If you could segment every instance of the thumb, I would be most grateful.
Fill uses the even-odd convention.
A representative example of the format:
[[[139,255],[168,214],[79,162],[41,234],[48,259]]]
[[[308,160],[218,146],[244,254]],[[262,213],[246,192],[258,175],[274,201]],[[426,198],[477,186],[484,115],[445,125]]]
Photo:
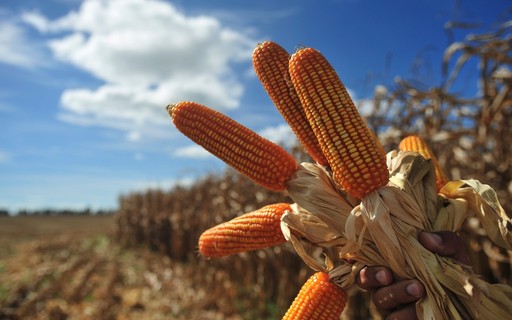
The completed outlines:
[[[420,232],[418,236],[419,242],[428,250],[441,256],[450,257],[464,264],[469,264],[470,262],[464,243],[460,237],[456,233],[448,231],[442,231],[433,233],[425,232]]]

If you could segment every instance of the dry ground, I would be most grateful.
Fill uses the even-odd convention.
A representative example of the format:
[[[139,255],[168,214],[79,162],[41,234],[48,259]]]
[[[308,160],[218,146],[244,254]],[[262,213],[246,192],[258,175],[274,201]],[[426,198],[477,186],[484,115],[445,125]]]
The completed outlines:
[[[230,316],[211,309],[215,303],[199,285],[191,283],[191,271],[186,264],[176,262],[143,249],[124,249],[111,239],[114,223],[113,216],[56,216],[52,217],[0,217],[0,319],[240,319],[235,315]]]

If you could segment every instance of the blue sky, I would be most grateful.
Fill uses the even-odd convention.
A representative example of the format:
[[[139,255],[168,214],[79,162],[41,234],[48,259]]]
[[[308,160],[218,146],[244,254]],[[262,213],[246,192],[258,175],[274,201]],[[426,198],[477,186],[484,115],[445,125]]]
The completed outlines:
[[[357,101],[370,97],[376,84],[391,85],[395,76],[414,77],[414,60],[420,58],[433,69],[420,70],[420,76],[427,84],[439,83],[440,61],[448,38],[443,26],[448,21],[477,22],[483,31],[510,17],[509,2],[504,0],[443,1],[425,0],[400,0],[240,1],[231,0],[209,1],[187,0],[174,1],[154,0],[46,0],[2,0],[0,7],[0,207],[10,210],[48,208],[74,208],[111,209],[116,207],[118,195],[151,187],[170,188],[177,183],[186,184],[210,172],[223,169],[223,164],[197,147],[175,130],[164,108],[166,104],[183,100],[193,100],[217,109],[274,141],[290,140],[290,132],[273,106],[254,74],[250,61],[253,48],[262,40],[274,40],[291,52],[300,44],[317,48],[329,59]]]

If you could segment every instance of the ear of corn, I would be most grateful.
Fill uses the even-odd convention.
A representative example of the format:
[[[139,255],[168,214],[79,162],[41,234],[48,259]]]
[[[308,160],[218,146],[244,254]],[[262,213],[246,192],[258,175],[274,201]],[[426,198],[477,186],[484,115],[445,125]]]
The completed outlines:
[[[168,109],[177,127],[195,141],[240,171],[277,190],[286,187],[290,197],[295,201],[294,205],[281,204],[286,209],[270,207],[246,214],[206,231],[199,241],[200,252],[207,256],[220,256],[284,243],[283,231],[304,262],[316,269],[330,273],[316,272],[303,287],[283,319],[311,319],[338,320],[347,300],[347,294],[335,284],[349,289],[359,271],[364,265],[381,265],[390,268],[398,279],[417,278],[425,285],[426,296],[415,304],[419,319],[462,319],[478,317],[484,319],[509,319],[511,287],[485,282],[469,268],[451,259],[443,259],[423,247],[413,235],[420,230],[456,230],[461,225],[452,222],[477,217],[493,243],[505,249],[512,249],[511,222],[501,206],[493,189],[475,180],[452,181],[442,188],[446,200],[440,203],[431,183],[431,164],[420,157],[418,153],[390,153],[388,161],[393,183],[381,188],[389,180],[384,151],[362,120],[348,94],[332,67],[319,52],[313,49],[300,49],[289,61],[290,78],[304,108],[306,117],[333,172],[312,164],[296,167],[294,160],[284,163],[293,163],[283,176],[275,179],[275,174],[284,170],[268,170],[269,166],[288,169],[288,165],[273,163],[282,156],[258,162],[254,168],[252,154],[258,154],[259,158],[268,159],[266,154],[280,154],[269,150],[271,146],[263,146],[263,155],[259,153],[262,141],[252,138],[252,133],[232,120],[205,107],[184,101]],[[339,192],[339,183],[350,194],[361,199],[360,204]],[[422,148],[417,145],[409,146],[404,142],[401,148],[421,152]],[[443,213],[456,217],[449,219],[436,219]],[[268,209],[271,217],[265,217]],[[371,192],[379,187],[379,192]]]
[[[419,136],[415,135],[410,136],[406,137],[400,142],[399,147],[400,151],[413,151],[418,153],[426,159],[431,159],[434,165],[436,177],[436,185],[438,192],[448,181],[448,180],[436,157],[429,146],[424,139]]]
[[[327,160],[323,154],[316,138],[306,117],[304,110],[297,94],[291,82],[288,69],[290,56],[286,50],[276,43],[269,41],[265,41],[257,46],[253,53],[252,61],[254,69],[259,79],[266,91],[278,110],[294,132],[300,142],[312,158],[319,164],[324,166],[328,164]]]
[[[279,146],[264,138],[230,118],[214,110],[194,102],[183,101],[167,107],[175,125],[182,133],[241,173],[249,177],[254,181],[271,190],[280,191],[286,189],[286,183],[296,170],[297,164],[292,156]]]
[[[244,214],[229,221],[218,225],[206,231],[200,236],[199,243],[199,251],[203,256],[212,257],[220,257],[253,250],[261,249],[281,244],[286,241],[281,231],[280,224],[281,216],[287,211],[291,211],[290,205],[286,203],[279,203],[266,206],[256,211]]]
[[[334,177],[348,193],[356,197],[361,198],[388,182],[389,178],[385,155],[381,146],[377,144],[372,134],[359,114],[345,87],[331,65],[319,51],[311,48],[302,48],[292,55],[289,64],[290,75],[294,86],[305,109],[307,117],[333,172]]]
[[[317,272],[307,280],[285,315],[282,320],[338,320],[347,302],[347,293],[342,289],[330,282],[328,274],[321,272]]]

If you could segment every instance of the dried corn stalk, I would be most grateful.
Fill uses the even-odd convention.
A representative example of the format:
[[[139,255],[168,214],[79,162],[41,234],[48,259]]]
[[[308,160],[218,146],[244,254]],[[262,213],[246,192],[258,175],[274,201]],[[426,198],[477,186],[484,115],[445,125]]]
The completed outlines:
[[[302,101],[296,108],[305,108],[308,121],[329,164],[326,168],[318,164],[302,163],[291,175],[289,170],[279,180],[295,203],[281,216],[281,230],[286,240],[291,242],[299,256],[314,270],[328,274],[331,282],[344,289],[352,286],[359,271],[365,266],[381,265],[389,267],[399,279],[419,279],[426,288],[426,297],[415,303],[419,319],[505,319],[511,315],[512,287],[487,283],[473,273],[470,266],[463,265],[449,258],[439,256],[425,249],[417,240],[417,232],[448,230],[457,232],[468,217],[478,219],[493,243],[507,250],[512,250],[512,223],[505,213],[492,189],[475,180],[453,181],[445,183],[438,194],[436,187],[436,174],[433,161],[425,158],[418,153],[406,151],[384,153],[379,151],[373,134],[362,124],[351,100],[333,69],[317,51],[310,49],[300,49],[296,59],[292,56],[290,63],[291,83]],[[236,148],[243,155],[259,146],[253,144],[257,139],[248,140],[235,132],[224,131],[225,136],[236,142]],[[230,142],[222,141],[223,145],[209,134],[204,134],[199,142],[212,148],[221,159],[225,150],[230,150]],[[237,168],[244,168],[243,173],[253,177],[250,161],[243,156],[239,159],[245,166],[240,166],[237,160],[230,164]],[[225,124],[205,121],[201,131],[215,133],[216,128],[222,128]],[[272,171],[256,167],[259,181],[273,180]],[[383,176],[380,164],[384,157],[390,177]],[[323,295],[310,298],[317,305],[322,305]],[[366,176],[372,181],[363,183],[363,189],[356,185]],[[328,313],[327,319],[337,319],[337,313]],[[346,152],[362,154],[362,158],[353,157]],[[313,58],[304,57],[303,52],[313,53]]]

